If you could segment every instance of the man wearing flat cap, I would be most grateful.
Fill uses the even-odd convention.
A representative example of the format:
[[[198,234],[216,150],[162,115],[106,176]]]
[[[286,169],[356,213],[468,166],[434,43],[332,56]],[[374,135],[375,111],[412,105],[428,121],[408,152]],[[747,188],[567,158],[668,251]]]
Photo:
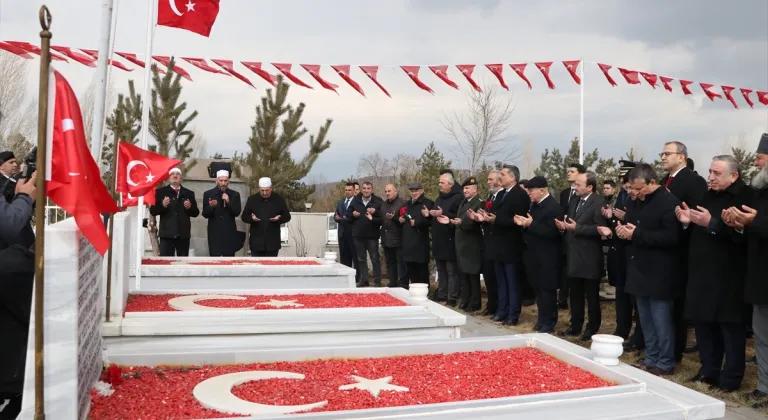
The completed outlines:
[[[429,271],[428,266],[430,258],[430,243],[429,239],[430,223],[428,219],[422,215],[423,208],[432,209],[434,205],[433,201],[424,196],[424,189],[422,183],[413,183],[408,186],[411,198],[406,202],[405,209],[397,219],[398,223],[403,226],[402,239],[402,245],[403,259],[406,263],[408,276],[410,283],[429,283]]]
[[[155,193],[155,205],[150,207],[150,214],[154,216],[160,216],[160,224],[158,234],[160,241],[160,256],[172,256],[185,257],[189,255],[191,231],[191,219],[199,216],[200,212],[196,200],[194,192],[182,186],[182,171],[178,168],[174,168],[169,171],[169,185],[157,189]]]
[[[216,187],[204,192],[202,213],[204,218],[208,219],[208,227],[207,231],[208,237],[209,255],[215,257],[233,257],[238,250],[242,249],[244,242],[244,234],[238,232],[236,224],[236,217],[240,215],[241,209],[241,200],[238,192],[228,188],[229,182],[229,170],[219,170],[216,174]]]
[[[292,219],[284,198],[279,194],[273,191],[271,178],[263,177],[259,179],[259,193],[250,196],[247,201],[241,217],[244,222],[250,225],[249,247],[252,257],[277,257],[281,246],[280,228],[281,224],[287,223]]]

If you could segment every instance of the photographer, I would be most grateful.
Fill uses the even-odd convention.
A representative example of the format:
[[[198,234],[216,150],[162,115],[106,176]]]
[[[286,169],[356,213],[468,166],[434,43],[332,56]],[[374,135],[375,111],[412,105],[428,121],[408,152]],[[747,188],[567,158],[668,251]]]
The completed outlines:
[[[5,197],[7,201],[12,200],[15,193],[15,187],[17,180],[14,178],[19,171],[19,165],[13,152],[9,151],[0,152],[0,191]]]
[[[30,223],[34,207],[36,172],[27,179],[22,177],[15,182],[14,196],[9,200],[0,199],[0,329],[4,336],[4,343],[0,348],[0,419],[14,419],[21,409],[21,396],[23,388],[34,274],[34,248],[35,237]]]

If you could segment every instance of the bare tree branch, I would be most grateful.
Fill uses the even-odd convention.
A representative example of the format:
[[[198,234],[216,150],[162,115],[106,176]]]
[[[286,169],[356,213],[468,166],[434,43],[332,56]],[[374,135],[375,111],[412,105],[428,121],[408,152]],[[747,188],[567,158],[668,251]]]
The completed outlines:
[[[451,115],[445,114],[441,123],[447,135],[456,142],[455,153],[458,160],[465,162],[468,170],[472,173],[476,172],[485,160],[503,161],[516,160],[520,155],[519,148],[512,144],[515,136],[509,132],[512,122],[512,115],[515,109],[513,96],[506,97],[498,92],[498,88],[485,82],[481,93],[470,89],[466,96],[466,110],[461,114],[455,111]]]
[[[28,100],[27,89],[27,64],[25,59],[0,50],[0,149],[13,151],[19,157],[28,151],[28,141],[36,135],[36,125],[37,108],[35,100]]]

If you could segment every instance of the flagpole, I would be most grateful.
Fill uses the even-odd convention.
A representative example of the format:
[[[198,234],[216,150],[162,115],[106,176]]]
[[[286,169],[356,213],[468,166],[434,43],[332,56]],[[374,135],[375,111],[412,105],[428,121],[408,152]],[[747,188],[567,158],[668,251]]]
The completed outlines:
[[[585,64],[583,56],[581,59],[580,78],[580,123],[579,146],[579,160],[580,164],[584,164],[584,97],[584,84]]]
[[[149,126],[149,115],[151,103],[152,52],[155,24],[156,0],[149,0],[145,64],[144,96],[143,97],[140,145],[141,149],[148,149]],[[144,199],[143,195],[138,198],[136,232],[136,255],[135,266],[136,288],[140,288],[141,280],[141,264],[144,246],[143,228],[142,224],[144,212]]]
[[[35,382],[35,409],[34,420],[45,420],[44,362],[44,281],[45,225],[44,221],[46,213],[46,195],[47,133],[50,69],[50,42],[52,35],[49,29],[52,21],[52,17],[48,8],[44,4],[39,10],[39,18],[42,29],[40,33],[41,42],[40,63],[40,79],[39,92],[36,185],[35,228],[36,232],[35,253],[34,303],[35,307],[34,322]]]
[[[110,322],[111,300],[111,287],[113,258],[113,247],[114,239],[113,235],[114,213],[110,213],[109,222],[109,230],[108,234],[110,242],[107,266],[106,287],[105,319],[108,324]],[[116,189],[119,139],[116,132],[114,136],[112,163],[112,181],[110,187],[110,194],[114,197]]]
[[[101,158],[102,146],[102,135],[104,119],[109,54],[110,42],[112,31],[112,18],[113,0],[102,0],[102,6],[99,45],[98,49],[97,68],[98,83],[95,85],[94,98],[94,106],[92,114],[91,147],[91,151],[95,161],[99,163]]]

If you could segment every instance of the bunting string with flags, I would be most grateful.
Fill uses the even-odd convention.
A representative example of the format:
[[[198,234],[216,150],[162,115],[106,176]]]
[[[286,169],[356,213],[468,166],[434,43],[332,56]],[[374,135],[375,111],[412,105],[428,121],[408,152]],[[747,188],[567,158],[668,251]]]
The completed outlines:
[[[473,90],[482,91],[476,80],[476,64],[398,65],[378,65],[269,63],[256,61],[239,61],[231,59],[191,57],[178,57],[173,69],[184,78],[193,82],[192,74],[178,65],[181,60],[208,74],[231,76],[256,89],[254,82],[238,70],[240,66],[271,86],[275,85],[277,74],[281,74],[291,83],[307,89],[314,89],[306,77],[296,72],[300,69],[323,89],[339,94],[339,85],[329,78],[334,75],[362,96],[367,97],[365,90],[358,76],[353,75],[353,70],[358,70],[370,80],[382,93],[391,98],[391,94],[378,78],[379,71],[383,68],[397,68],[412,81],[416,87],[434,96],[434,84],[441,84],[453,89],[459,89],[462,78]],[[551,73],[554,67],[561,65],[576,85],[582,84],[578,66],[593,65],[600,71],[611,86],[619,86],[618,79],[630,85],[646,85],[654,89],[661,87],[673,94],[677,89],[685,95],[693,95],[692,87],[697,85],[710,101],[727,101],[737,110],[741,100],[750,108],[754,108],[758,103],[768,107],[768,90],[760,90],[738,87],[731,83],[721,85],[666,76],[650,72],[635,70],[604,63],[581,60],[564,60],[559,63],[552,61],[481,64],[492,75],[503,89],[509,90],[507,70],[511,71],[531,89],[544,87],[556,91],[557,86]],[[66,62],[72,61],[88,67],[94,67],[97,55],[96,50],[55,45],[55,60]],[[39,54],[40,48],[32,43],[17,41],[0,41],[0,49],[26,59],[32,59]],[[127,72],[134,71],[130,64],[142,69],[146,63],[140,55],[128,52],[115,52],[125,63],[111,59],[110,65]],[[162,73],[169,67],[171,56],[152,55],[153,65]],[[539,76],[530,73],[531,66],[538,70]],[[455,78],[451,73],[464,77]],[[267,66],[271,66],[274,70],[270,72]],[[622,78],[615,78],[617,74]]]

